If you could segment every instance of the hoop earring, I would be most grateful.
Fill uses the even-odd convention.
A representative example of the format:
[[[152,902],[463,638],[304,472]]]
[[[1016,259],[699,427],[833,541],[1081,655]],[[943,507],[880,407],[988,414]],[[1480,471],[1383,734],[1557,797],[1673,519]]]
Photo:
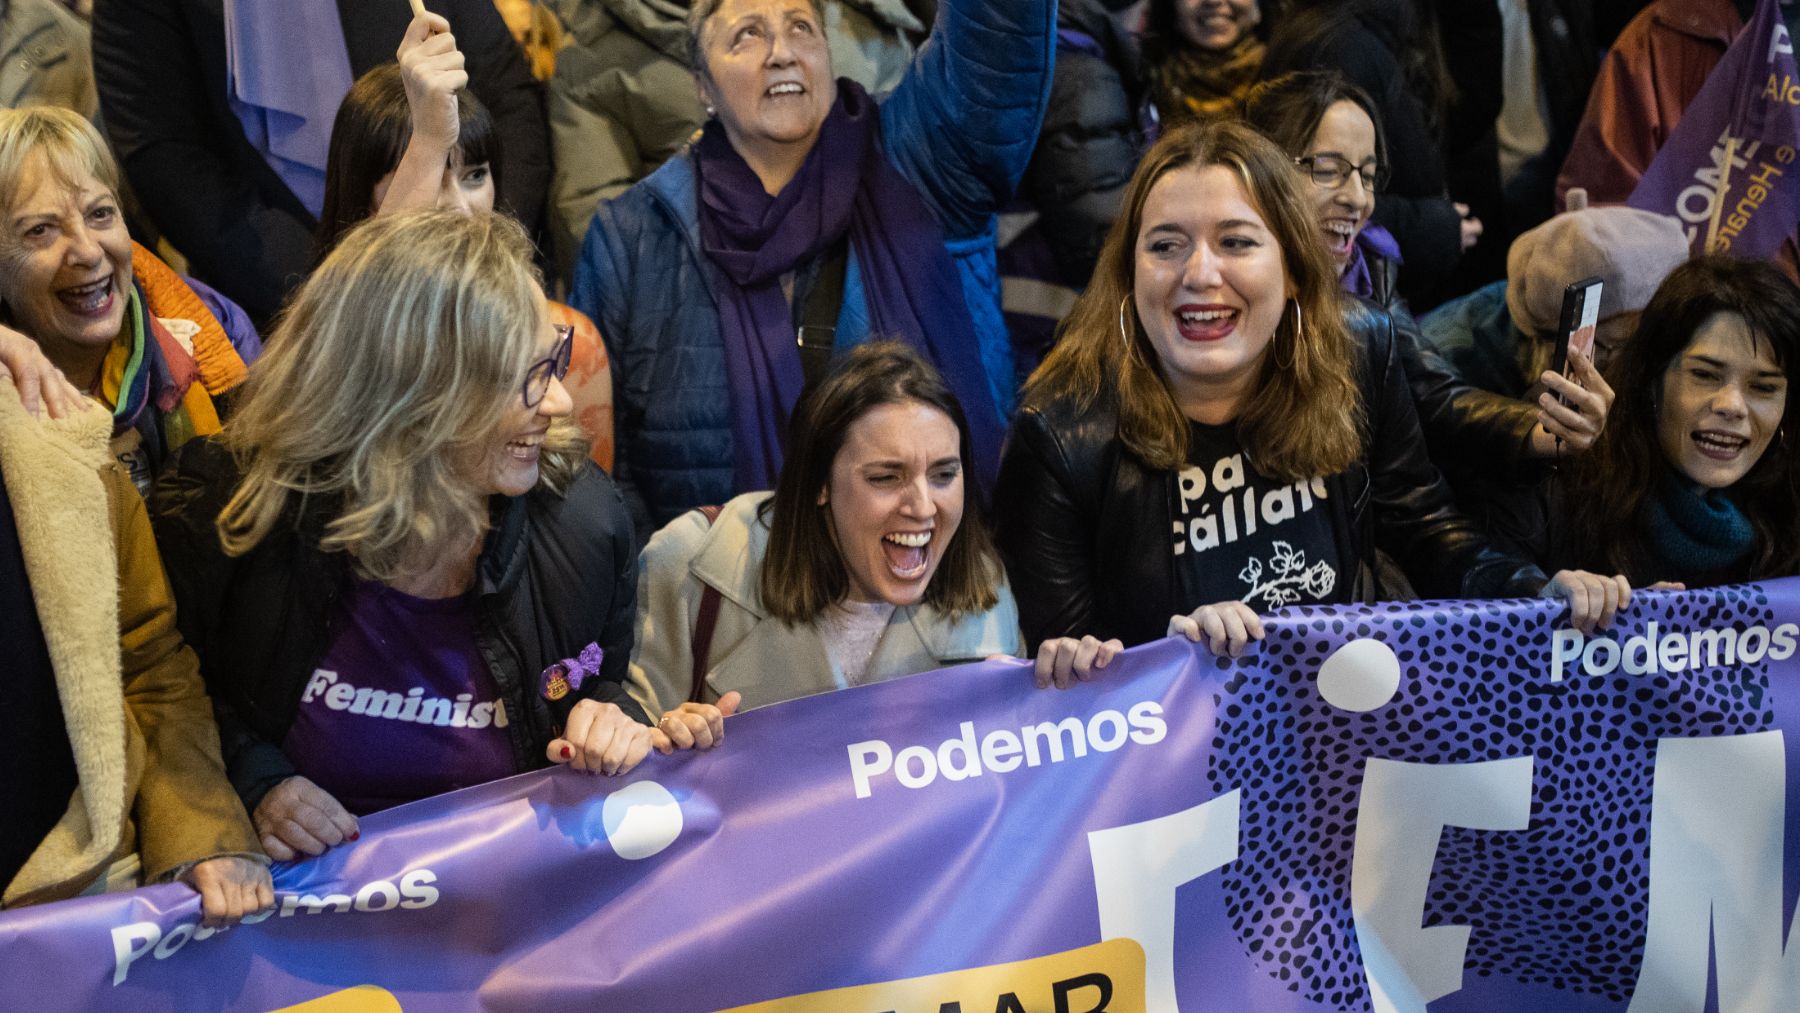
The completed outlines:
[[[1297,299],[1291,299],[1295,320],[1293,340],[1293,344],[1288,362],[1284,366],[1277,355],[1275,363],[1278,369],[1285,372],[1292,371],[1300,355],[1303,335],[1303,315]]]
[[[1131,355],[1134,348],[1134,343],[1132,339],[1131,330],[1127,323],[1127,308],[1133,295],[1129,290],[1121,301],[1118,314],[1119,330],[1127,356]]]

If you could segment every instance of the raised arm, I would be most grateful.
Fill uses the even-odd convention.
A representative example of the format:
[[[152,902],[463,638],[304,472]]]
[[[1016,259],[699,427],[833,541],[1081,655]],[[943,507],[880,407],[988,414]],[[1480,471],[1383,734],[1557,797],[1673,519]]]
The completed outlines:
[[[399,44],[396,55],[409,108],[411,132],[403,154],[379,206],[378,213],[436,208],[444,174],[461,133],[458,95],[469,83],[463,53],[458,49],[448,21],[439,15],[426,13],[413,18]]]
[[[992,216],[1009,200],[1032,154],[1050,91],[1055,45],[1055,0],[942,0],[936,25],[903,81],[881,107],[887,156],[931,206],[949,239],[971,238],[986,233]]]

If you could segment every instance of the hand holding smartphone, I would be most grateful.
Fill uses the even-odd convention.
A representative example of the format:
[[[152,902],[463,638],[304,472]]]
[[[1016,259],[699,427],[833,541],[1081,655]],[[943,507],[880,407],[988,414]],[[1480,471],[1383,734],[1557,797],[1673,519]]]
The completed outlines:
[[[1565,289],[1561,313],[1561,321],[1552,369],[1559,374],[1568,375],[1568,354],[1572,347],[1592,360],[1602,292],[1604,285],[1602,278],[1592,277],[1573,283]]]

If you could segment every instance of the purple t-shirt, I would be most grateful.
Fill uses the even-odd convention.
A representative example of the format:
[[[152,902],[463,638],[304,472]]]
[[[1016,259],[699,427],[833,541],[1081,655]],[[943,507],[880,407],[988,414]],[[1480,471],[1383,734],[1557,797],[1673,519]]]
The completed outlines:
[[[474,637],[477,619],[473,596],[434,600],[414,598],[374,581],[359,581],[341,601],[327,653],[309,679],[282,748],[298,770],[358,815],[517,773],[506,727],[510,718]]]

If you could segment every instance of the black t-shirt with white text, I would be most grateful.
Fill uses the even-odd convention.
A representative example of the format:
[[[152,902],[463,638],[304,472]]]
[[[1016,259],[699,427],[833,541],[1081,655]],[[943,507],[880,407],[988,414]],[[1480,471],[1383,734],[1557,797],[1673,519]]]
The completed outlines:
[[[1190,423],[1189,464],[1178,473],[1174,491],[1172,549],[1186,611],[1218,601],[1240,600],[1259,613],[1294,604],[1334,603],[1348,600],[1354,574],[1345,571],[1332,528],[1327,485],[1323,478],[1283,483],[1259,475],[1236,437],[1235,426]]]

